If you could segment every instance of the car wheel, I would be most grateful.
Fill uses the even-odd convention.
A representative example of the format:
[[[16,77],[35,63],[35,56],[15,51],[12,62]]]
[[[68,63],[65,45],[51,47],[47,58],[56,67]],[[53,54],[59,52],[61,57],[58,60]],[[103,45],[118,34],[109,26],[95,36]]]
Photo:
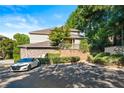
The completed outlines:
[[[28,71],[31,70],[31,65],[28,66]]]

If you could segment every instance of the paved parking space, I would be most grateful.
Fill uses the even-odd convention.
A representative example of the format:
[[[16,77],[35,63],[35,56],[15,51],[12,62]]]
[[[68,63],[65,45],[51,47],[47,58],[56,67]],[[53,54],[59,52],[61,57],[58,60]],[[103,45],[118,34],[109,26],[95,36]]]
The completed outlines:
[[[82,64],[69,64],[65,65],[61,64],[57,65],[52,65],[46,66],[46,65],[35,68],[30,71],[24,72],[10,72],[10,70],[8,69],[1,71],[0,72],[0,87],[15,88],[66,88],[81,88],[85,87],[87,88],[94,87],[92,88],[113,87],[111,88],[118,87],[124,87],[124,68],[118,69],[108,69],[108,67],[105,67],[97,65],[86,63]]]

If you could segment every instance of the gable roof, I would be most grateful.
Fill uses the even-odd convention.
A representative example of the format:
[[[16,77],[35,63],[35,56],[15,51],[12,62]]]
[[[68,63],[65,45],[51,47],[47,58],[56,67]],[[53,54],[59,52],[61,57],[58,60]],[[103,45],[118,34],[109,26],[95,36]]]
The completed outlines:
[[[43,35],[49,35],[51,33],[52,29],[42,29],[44,30],[40,30],[29,32],[29,34],[30,34]]]
[[[29,32],[29,34],[42,35],[49,35],[51,32],[52,30],[53,32],[54,28],[50,28],[48,29],[39,30],[35,31]],[[72,28],[69,30],[72,32],[79,32],[80,30]]]
[[[18,47],[22,48],[35,49],[33,48],[38,49],[47,48],[45,49],[49,48],[50,50],[50,48],[54,49],[55,48],[59,48],[55,46],[52,46],[50,41],[46,41],[42,42],[39,42],[30,44],[20,45]]]

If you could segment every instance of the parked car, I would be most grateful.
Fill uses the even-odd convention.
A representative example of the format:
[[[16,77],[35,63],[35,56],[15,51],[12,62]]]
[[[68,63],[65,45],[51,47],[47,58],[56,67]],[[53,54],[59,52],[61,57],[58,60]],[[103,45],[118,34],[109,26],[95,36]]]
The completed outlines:
[[[35,67],[39,66],[40,64],[39,60],[34,58],[25,58],[18,60],[15,64],[11,65],[11,71],[26,71],[30,70]]]

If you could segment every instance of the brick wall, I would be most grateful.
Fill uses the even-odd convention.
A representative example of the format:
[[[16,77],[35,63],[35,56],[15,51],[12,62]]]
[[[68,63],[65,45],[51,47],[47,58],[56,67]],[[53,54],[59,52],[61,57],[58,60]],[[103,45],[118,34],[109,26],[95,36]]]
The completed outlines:
[[[61,56],[65,57],[74,56],[79,56],[81,60],[87,60],[88,56],[88,53],[83,53],[79,50],[75,50],[77,49],[73,50],[69,49],[71,50],[60,50]]]
[[[58,50],[54,49],[31,49],[21,48],[21,58],[32,57],[34,58],[43,57],[41,56],[49,52],[50,53],[56,52]]]
[[[58,52],[58,51],[59,50],[53,49],[31,49],[21,48],[21,58],[31,57],[35,58],[42,57],[43,54],[49,53],[53,53]],[[69,49],[71,50],[61,50],[59,51],[60,53],[61,55],[60,56],[64,57],[75,56],[79,56],[81,60],[87,60],[88,56],[88,53],[83,53],[79,50],[75,50],[77,49],[73,50]]]

